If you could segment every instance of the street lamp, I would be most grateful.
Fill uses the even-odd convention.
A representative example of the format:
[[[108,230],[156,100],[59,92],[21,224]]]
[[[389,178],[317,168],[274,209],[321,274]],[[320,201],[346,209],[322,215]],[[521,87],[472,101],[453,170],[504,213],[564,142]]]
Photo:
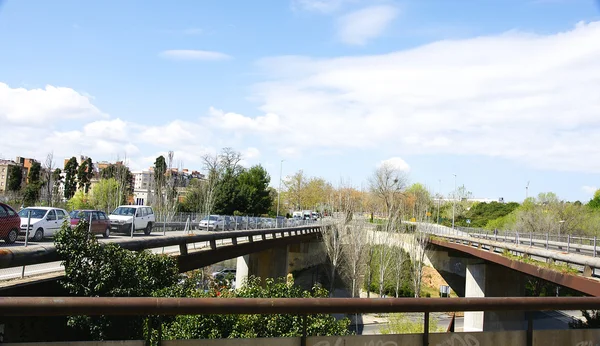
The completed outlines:
[[[278,193],[277,210],[277,217],[279,217],[280,203],[281,184],[282,180],[282,165],[284,161],[283,158],[280,162],[280,175]]]
[[[455,227],[455,209],[457,196],[456,191],[456,180],[457,176],[456,174],[452,174],[454,175],[454,194],[453,203],[452,222],[452,229],[456,228]]]
[[[439,226],[440,219],[440,215],[439,217],[440,212],[441,194],[441,179],[439,179],[438,201],[437,210],[437,223]]]

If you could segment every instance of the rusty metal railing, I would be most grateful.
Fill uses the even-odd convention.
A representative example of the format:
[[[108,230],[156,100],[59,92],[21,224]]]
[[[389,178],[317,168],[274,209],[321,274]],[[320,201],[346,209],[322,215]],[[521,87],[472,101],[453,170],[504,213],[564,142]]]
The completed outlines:
[[[291,314],[303,316],[303,328],[301,344],[306,345],[307,336],[306,327],[306,316],[319,313],[329,313],[406,312],[424,312],[424,331],[422,335],[422,345],[429,345],[429,312],[484,311],[527,311],[526,345],[533,346],[533,311],[589,309],[600,309],[600,297],[520,297],[498,298],[458,298],[446,299],[424,298],[396,298],[374,299],[347,298],[172,298],[131,297],[8,297],[0,299],[0,316],[48,316],[91,315],[152,316],[222,314]],[[162,335],[162,326],[158,325],[158,336]]]

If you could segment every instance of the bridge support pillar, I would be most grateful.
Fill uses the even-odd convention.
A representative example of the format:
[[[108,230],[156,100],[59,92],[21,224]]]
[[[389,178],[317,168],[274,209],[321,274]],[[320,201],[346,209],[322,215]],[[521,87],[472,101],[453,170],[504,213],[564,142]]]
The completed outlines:
[[[525,295],[525,276],[511,269],[495,264],[468,264],[466,268],[466,278],[465,297],[519,297]],[[464,317],[464,332],[487,331],[518,330],[525,330],[526,324],[525,313],[518,311],[508,311],[484,312],[481,311],[477,312],[465,312]]]
[[[263,282],[268,278],[275,278],[286,277],[288,273],[288,246],[275,248],[247,255],[241,256],[237,258],[236,273],[236,286],[241,287],[247,278],[251,276],[260,277]]]

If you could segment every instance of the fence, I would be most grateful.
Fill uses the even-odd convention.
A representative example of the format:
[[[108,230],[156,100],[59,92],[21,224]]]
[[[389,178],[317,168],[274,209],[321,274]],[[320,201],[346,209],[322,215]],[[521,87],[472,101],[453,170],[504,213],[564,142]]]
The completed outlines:
[[[579,346],[596,345],[600,340],[600,329],[565,331],[546,331],[534,333],[533,311],[590,309],[600,309],[600,298],[592,297],[461,298],[445,299],[423,298],[362,299],[358,298],[177,298],[75,297],[7,297],[0,300],[0,316],[68,316],[75,315],[98,316],[158,316],[226,314],[291,314],[303,317],[302,336],[298,338],[245,339],[243,345],[312,345],[316,346],[372,344],[381,345],[482,345],[495,344],[523,346],[535,346],[568,345]],[[320,313],[331,314],[336,313],[351,314],[369,313],[423,312],[424,330],[422,334],[374,336],[321,337],[307,335],[306,316]],[[526,311],[527,330],[477,333],[429,333],[429,312],[455,312],[459,311]],[[203,341],[203,344],[220,345],[230,345],[231,339]],[[166,345],[191,344],[182,340],[161,342]],[[131,345],[142,345],[144,341],[131,341]],[[161,336],[162,325],[155,326]],[[86,343],[63,343],[68,346]]]

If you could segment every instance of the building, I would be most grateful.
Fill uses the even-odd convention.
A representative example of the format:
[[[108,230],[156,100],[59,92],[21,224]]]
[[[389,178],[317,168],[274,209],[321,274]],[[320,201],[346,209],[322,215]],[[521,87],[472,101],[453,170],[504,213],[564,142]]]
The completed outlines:
[[[19,164],[14,161],[10,160],[6,160],[0,159],[0,192],[5,192],[8,184],[8,179],[9,167],[14,166],[19,166]]]
[[[23,179],[22,186],[24,186],[28,181],[29,172],[33,164],[37,162],[37,160],[30,158],[16,157],[16,158],[15,162],[21,166],[23,170]]]

